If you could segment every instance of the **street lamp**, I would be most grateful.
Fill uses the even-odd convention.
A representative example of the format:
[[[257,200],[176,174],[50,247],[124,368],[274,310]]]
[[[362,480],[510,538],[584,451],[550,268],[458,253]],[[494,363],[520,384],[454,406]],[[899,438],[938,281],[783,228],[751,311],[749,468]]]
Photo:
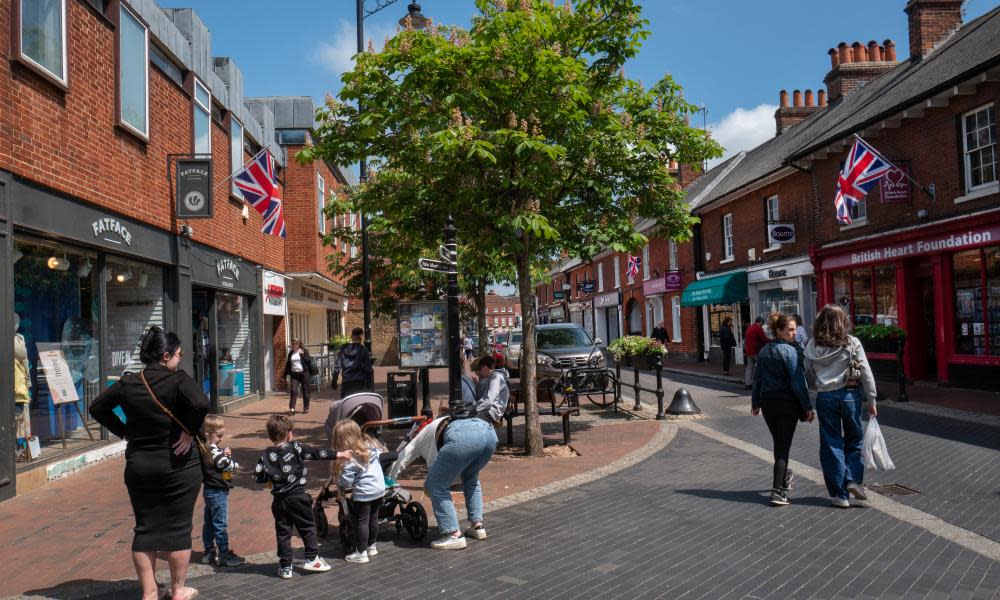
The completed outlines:
[[[370,355],[372,350],[370,264],[368,237],[368,219],[366,213],[362,212],[361,217],[361,234],[363,305],[364,344]],[[366,9],[364,0],[356,0],[357,54],[365,52],[364,41],[364,19],[375,14],[399,1],[397,0],[375,0],[375,7],[370,10]],[[410,19],[411,26],[416,29],[423,29],[430,21],[422,15],[419,3],[411,1],[408,6],[408,14],[400,20],[400,24],[405,26],[406,20]],[[367,177],[367,163],[366,158],[362,157],[359,162],[359,182],[363,183]],[[358,114],[362,113],[362,106],[359,99],[358,106]],[[374,389],[374,380],[368,382],[370,389]]]

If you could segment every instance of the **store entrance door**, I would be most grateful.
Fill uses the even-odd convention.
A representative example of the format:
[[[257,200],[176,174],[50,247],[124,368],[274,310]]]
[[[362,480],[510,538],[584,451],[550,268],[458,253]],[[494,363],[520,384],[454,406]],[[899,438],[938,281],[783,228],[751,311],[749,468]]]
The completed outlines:
[[[937,379],[936,336],[937,327],[935,318],[934,301],[934,281],[932,277],[923,277],[918,280],[921,296],[922,316],[924,323],[923,335],[915,339],[911,338],[908,342],[912,341],[922,345],[923,355],[920,360],[926,360],[924,367],[926,376],[931,379]],[[921,352],[911,353],[911,356],[921,356]]]
[[[213,294],[211,290],[195,288],[192,292],[192,306],[193,348],[192,352],[193,360],[193,376],[209,399],[214,397],[213,388],[214,370],[211,366],[215,364],[214,355],[213,333],[215,329],[213,305]]]

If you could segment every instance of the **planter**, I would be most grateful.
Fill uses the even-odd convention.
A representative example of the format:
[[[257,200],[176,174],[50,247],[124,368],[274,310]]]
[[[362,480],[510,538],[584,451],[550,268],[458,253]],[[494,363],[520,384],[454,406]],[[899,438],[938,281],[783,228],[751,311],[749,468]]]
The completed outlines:
[[[633,366],[641,370],[653,370],[660,361],[659,355],[640,354],[631,357],[632,365]]]
[[[881,339],[875,339],[861,340],[864,349],[866,353],[875,353],[896,354],[899,347],[899,338],[883,338]]]

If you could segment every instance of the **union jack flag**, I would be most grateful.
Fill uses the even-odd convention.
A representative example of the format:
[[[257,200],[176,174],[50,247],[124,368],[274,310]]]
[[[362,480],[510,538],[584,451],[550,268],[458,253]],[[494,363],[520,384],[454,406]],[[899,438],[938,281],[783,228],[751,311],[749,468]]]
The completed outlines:
[[[263,216],[262,234],[286,237],[286,231],[280,190],[275,179],[273,159],[269,151],[265,148],[237,172],[233,177],[234,184],[240,192],[247,203]]]
[[[886,172],[893,168],[892,164],[883,159],[877,152],[859,137],[855,137],[855,140],[845,161],[837,183],[837,189],[835,199],[837,218],[840,223],[846,225],[852,223],[851,210],[861,201],[865,198],[867,193]]]
[[[629,279],[633,279],[638,276],[641,263],[641,258],[637,256],[628,255],[627,260],[626,274]]]

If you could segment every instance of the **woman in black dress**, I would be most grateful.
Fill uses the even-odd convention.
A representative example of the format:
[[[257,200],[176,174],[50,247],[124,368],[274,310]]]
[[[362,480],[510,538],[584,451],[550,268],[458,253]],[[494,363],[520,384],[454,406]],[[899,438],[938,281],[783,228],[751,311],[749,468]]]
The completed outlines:
[[[184,584],[192,546],[191,536],[193,510],[202,482],[199,452],[188,432],[198,433],[210,403],[195,381],[178,368],[182,355],[178,337],[153,326],[144,335],[140,344],[140,357],[145,366],[142,374],[159,402],[183,424],[183,429],[157,404],[138,373],[128,373],[99,396],[90,407],[90,414],[112,433],[127,440],[124,481],[128,491],[136,521],[132,551],[134,565],[142,587],[143,600],[158,600],[158,591],[154,573],[157,552],[166,552],[171,578],[171,600],[189,600],[199,593]],[[125,424],[112,412],[120,406],[126,417]]]

